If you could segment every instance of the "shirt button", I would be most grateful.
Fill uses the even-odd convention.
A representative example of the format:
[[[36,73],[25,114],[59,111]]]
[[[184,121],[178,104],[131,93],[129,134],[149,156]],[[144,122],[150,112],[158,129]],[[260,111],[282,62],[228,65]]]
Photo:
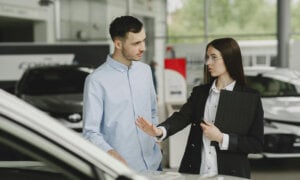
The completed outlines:
[[[191,125],[196,126],[196,124],[194,123]]]
[[[190,145],[193,147],[195,147],[195,145],[193,144]]]

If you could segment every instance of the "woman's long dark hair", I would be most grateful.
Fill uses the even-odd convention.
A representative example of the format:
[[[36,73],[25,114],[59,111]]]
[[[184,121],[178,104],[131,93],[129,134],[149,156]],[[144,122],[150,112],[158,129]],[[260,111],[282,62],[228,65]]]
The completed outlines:
[[[246,84],[245,79],[242,61],[242,58],[240,48],[237,42],[232,38],[219,38],[221,39],[216,39],[207,44],[205,53],[207,57],[207,53],[208,47],[212,47],[218,50],[221,54],[224,61],[224,63],[229,74],[235,81],[236,79],[236,83],[240,85],[244,85]],[[212,83],[212,81],[217,77],[211,77],[211,76],[207,69],[207,67],[205,64],[204,74],[205,72],[204,77],[205,83]]]

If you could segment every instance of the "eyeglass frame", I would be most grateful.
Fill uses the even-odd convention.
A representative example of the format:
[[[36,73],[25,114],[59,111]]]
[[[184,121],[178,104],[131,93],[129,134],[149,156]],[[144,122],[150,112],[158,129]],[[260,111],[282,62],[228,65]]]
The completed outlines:
[[[211,57],[207,56],[205,58],[205,64],[207,64],[209,60],[211,60],[213,65],[214,64],[218,61],[216,60],[223,59],[223,57],[217,57],[209,56]]]

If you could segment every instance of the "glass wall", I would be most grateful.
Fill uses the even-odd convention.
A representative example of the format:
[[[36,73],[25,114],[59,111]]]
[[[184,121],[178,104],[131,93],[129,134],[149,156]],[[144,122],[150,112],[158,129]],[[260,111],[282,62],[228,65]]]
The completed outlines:
[[[277,0],[250,0],[252,1],[240,0],[168,0],[169,6],[172,2],[172,8],[168,8],[168,43],[196,43],[209,41],[211,39],[219,37],[229,36],[239,40],[249,40],[276,39],[276,10]],[[300,11],[297,11],[298,15]]]

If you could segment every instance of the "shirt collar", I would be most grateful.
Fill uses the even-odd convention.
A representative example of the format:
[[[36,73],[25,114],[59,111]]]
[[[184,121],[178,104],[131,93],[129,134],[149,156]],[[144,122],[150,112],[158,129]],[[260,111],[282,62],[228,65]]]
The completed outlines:
[[[224,86],[224,90],[232,91],[236,83],[235,79],[234,81],[229,84],[225,87]],[[213,82],[213,83],[210,89],[210,93],[212,91],[219,93],[221,91],[217,89],[216,84],[216,78]]]
[[[134,66],[135,62],[132,61],[131,65],[129,67],[121,63],[114,59],[113,59],[111,55],[108,55],[107,58],[107,63],[113,68],[123,73],[124,72],[128,71],[128,70],[133,68],[135,65]]]

